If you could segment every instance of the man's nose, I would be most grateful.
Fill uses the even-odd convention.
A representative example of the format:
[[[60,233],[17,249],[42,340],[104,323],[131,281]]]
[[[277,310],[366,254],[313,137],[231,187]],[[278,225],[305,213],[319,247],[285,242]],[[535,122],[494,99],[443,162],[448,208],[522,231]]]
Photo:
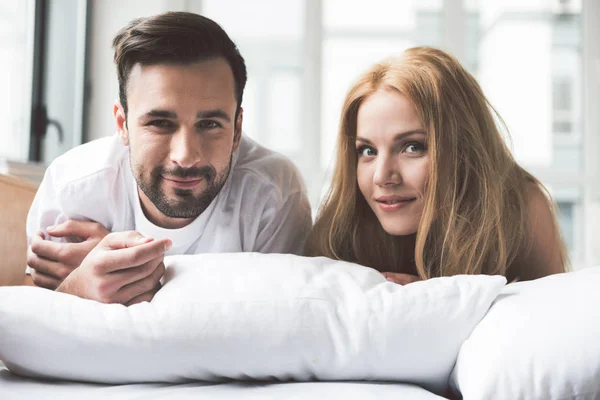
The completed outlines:
[[[193,167],[202,159],[200,137],[195,132],[191,132],[183,127],[172,136],[170,144],[171,148],[170,153],[170,159],[183,168]]]

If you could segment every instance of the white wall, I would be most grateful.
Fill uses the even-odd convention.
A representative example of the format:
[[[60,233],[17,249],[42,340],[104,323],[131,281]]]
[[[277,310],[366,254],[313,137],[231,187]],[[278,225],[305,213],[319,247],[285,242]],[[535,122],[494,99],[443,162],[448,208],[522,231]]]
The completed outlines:
[[[91,5],[91,18],[89,30],[90,39],[89,48],[88,81],[90,82],[87,128],[84,135],[84,140],[88,141],[111,135],[115,132],[115,125],[112,113],[113,104],[118,97],[118,86],[116,70],[113,60],[112,40],[115,34],[132,19],[172,10],[186,10],[188,6],[188,1],[160,0],[94,0]]]

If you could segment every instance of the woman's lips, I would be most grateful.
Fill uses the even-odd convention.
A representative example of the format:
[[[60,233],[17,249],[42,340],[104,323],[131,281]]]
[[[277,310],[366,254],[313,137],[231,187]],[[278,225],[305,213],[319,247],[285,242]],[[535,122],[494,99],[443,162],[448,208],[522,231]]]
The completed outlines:
[[[392,196],[382,196],[384,197],[377,198],[376,201],[380,209],[385,212],[391,212],[396,211],[412,203],[417,198],[412,198]]]

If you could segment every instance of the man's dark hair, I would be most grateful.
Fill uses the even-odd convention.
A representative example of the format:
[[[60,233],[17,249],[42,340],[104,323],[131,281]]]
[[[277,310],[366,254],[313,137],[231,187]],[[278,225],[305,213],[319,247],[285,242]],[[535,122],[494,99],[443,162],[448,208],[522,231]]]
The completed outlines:
[[[129,77],[131,70],[135,64],[150,65],[165,63],[170,64],[187,64],[219,57],[225,58],[232,70],[235,83],[235,94],[237,102],[236,117],[240,110],[243,94],[247,79],[247,73],[244,60],[235,44],[217,23],[201,15],[185,12],[168,12],[148,17],[135,19],[119,31],[113,40],[114,58],[117,69],[119,88],[119,98],[126,115],[128,109],[127,105],[126,90]]]

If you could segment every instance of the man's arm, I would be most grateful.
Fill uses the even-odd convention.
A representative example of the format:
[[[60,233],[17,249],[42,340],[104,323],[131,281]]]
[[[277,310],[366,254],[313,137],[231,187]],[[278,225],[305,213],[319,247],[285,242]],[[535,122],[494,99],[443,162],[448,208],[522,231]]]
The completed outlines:
[[[91,207],[88,198],[100,201],[98,197],[110,192],[104,187],[100,187],[96,184],[89,184],[82,187],[68,187],[71,177],[65,177],[64,165],[55,160],[47,169],[44,178],[37,191],[28,214],[26,227],[28,243],[27,266],[25,273],[32,276],[25,279],[26,282],[51,289],[55,289],[71,270],[77,267],[94,246],[109,232],[102,224],[90,222],[68,221],[69,214],[77,215],[81,218],[85,218],[88,212],[98,212],[97,207]],[[64,188],[70,188],[75,195],[63,196]],[[83,189],[93,187],[99,193],[89,193]],[[103,176],[100,181],[105,182],[110,181]],[[65,206],[69,206],[70,213],[65,212]],[[62,204],[67,200],[69,204]]]
[[[261,218],[260,230],[258,233],[253,251],[264,253],[277,253],[302,255],[304,244],[312,226],[312,221],[310,204],[304,191],[297,191],[288,196],[282,204],[269,206],[264,209]]]
[[[57,242],[50,240],[46,240],[43,232],[39,232],[30,239],[30,245],[28,249],[27,264],[31,269],[31,282],[35,285],[53,290],[57,288],[64,279],[76,268],[80,265],[83,260],[90,252],[109,232],[99,223],[83,221],[68,220],[54,227],[48,227],[47,232],[50,238],[67,240],[68,242]]]

